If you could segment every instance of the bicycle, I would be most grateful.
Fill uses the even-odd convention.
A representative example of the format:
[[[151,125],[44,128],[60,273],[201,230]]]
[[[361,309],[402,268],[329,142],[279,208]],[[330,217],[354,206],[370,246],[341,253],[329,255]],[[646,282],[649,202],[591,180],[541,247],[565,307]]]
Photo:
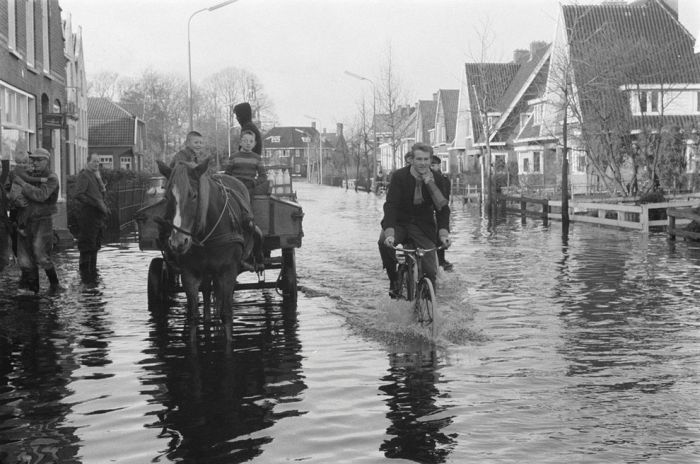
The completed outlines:
[[[429,326],[434,322],[436,301],[435,290],[432,281],[422,270],[422,258],[425,254],[437,251],[441,246],[428,249],[414,248],[404,248],[399,245],[393,247],[398,261],[396,287],[394,293],[397,298],[409,301],[414,301],[414,313],[418,322],[423,326]]]

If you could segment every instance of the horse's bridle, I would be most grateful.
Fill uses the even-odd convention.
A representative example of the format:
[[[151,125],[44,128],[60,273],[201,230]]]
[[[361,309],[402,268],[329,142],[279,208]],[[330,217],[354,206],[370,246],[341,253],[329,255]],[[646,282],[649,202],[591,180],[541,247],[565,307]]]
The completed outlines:
[[[229,196],[226,192],[225,188],[221,182],[217,180],[214,181],[218,186],[223,188],[224,192],[225,199],[225,203],[219,216],[215,224],[202,240],[198,240],[194,237],[193,232],[187,230],[175,225],[171,222],[169,224],[172,228],[181,233],[185,235],[190,237],[194,246],[198,246],[203,247],[206,243],[211,237],[213,233],[221,222],[223,218],[226,211],[228,211],[229,200]]]

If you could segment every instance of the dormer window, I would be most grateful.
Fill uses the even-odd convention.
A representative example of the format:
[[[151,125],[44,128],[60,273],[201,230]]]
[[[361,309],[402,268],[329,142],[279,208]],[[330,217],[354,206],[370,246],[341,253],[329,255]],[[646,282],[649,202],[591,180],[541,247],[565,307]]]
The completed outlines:
[[[271,143],[280,143],[280,136],[270,136],[270,139]]]
[[[659,113],[660,106],[660,91],[643,91],[639,92],[638,97],[639,109],[639,113]]]

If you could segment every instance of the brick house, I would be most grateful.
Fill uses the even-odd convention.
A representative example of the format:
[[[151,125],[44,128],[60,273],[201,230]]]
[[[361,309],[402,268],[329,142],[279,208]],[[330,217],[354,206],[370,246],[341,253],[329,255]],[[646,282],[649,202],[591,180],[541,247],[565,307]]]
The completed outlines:
[[[139,171],[143,169],[144,139],[145,133],[145,122],[118,104],[105,98],[88,98],[88,110],[89,152],[98,154],[104,167],[115,169],[122,169]]]
[[[32,151],[38,147],[46,148],[52,153],[51,168],[57,174],[61,187],[65,186],[68,169],[65,148],[66,76],[66,64],[60,6],[57,0],[8,0],[0,2],[0,135],[1,146],[0,159],[11,159],[19,152]],[[67,229],[65,191],[61,188],[58,203],[59,212],[54,220],[54,226],[62,240]]]
[[[76,174],[86,166],[88,152],[88,124],[87,101],[87,83],[84,59],[82,33],[79,27],[77,32],[73,32],[72,20],[70,15],[66,15],[63,22],[66,64],[66,90],[67,102],[65,114],[66,118],[66,146],[65,150],[67,174],[71,175]]]

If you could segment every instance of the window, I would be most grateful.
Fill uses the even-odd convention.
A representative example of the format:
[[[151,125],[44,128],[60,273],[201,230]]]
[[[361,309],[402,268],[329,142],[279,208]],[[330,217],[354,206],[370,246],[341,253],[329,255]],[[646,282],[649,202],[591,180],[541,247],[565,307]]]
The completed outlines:
[[[44,73],[49,74],[50,72],[50,57],[49,34],[49,0],[42,0],[42,47],[43,69]]]
[[[113,157],[110,155],[99,155],[99,158],[100,162],[103,166],[104,167],[108,169],[113,169]]]
[[[131,170],[132,168],[132,158],[129,156],[121,156],[120,159],[120,168],[126,170]]]
[[[504,154],[494,154],[494,168],[495,172],[505,172],[506,170],[506,155]]]
[[[659,92],[657,91],[653,91],[650,93],[651,105],[651,112],[655,113],[659,112]]]
[[[639,104],[640,112],[642,113],[646,113],[647,111],[647,92],[643,91],[639,93]]]
[[[585,152],[579,151],[574,151],[574,158],[575,161],[574,166],[574,170],[579,173],[586,173],[586,156]]]
[[[26,37],[26,61],[29,66],[33,68],[35,64],[35,49],[34,18],[34,0],[25,0]]]
[[[700,113],[700,91],[699,91],[697,92],[696,93],[696,112]]]
[[[541,153],[536,151],[537,152],[533,152],[533,172],[541,172]]]
[[[639,111],[641,114],[649,112],[650,113],[659,113],[661,106],[661,93],[658,91],[641,91],[638,98],[639,104]]]
[[[270,139],[271,143],[280,143],[280,136],[270,136]]]
[[[8,0],[8,48],[12,51],[17,51],[17,27],[16,23],[17,17],[16,0]]]
[[[688,144],[686,147],[686,168],[688,173],[692,173],[697,172],[700,162],[699,156],[698,145],[694,144]]]
[[[523,168],[522,172],[525,173],[529,173],[530,171],[530,162],[529,158],[524,158],[523,161]]]
[[[11,159],[17,154],[25,152],[34,148],[35,136],[35,112],[34,98],[30,95],[10,87],[0,85],[0,120],[0,140],[2,148],[2,155],[7,156]]]

